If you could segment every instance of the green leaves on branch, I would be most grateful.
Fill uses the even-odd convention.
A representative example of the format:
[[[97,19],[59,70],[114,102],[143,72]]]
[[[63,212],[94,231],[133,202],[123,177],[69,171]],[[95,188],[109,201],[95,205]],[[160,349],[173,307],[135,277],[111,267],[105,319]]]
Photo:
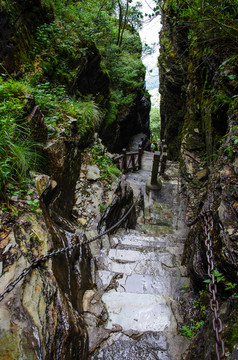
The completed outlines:
[[[205,39],[209,39],[209,41],[218,41],[218,39],[229,39],[229,42],[233,42],[237,44],[238,32],[238,28],[235,19],[237,18],[238,10],[238,4],[236,0],[230,0],[226,1],[220,0],[211,0],[207,1],[203,0],[169,0],[164,3],[173,8],[174,12],[174,16],[170,21],[179,25],[191,27],[194,31],[194,35],[202,41]],[[190,30],[189,37],[191,39],[192,32]]]

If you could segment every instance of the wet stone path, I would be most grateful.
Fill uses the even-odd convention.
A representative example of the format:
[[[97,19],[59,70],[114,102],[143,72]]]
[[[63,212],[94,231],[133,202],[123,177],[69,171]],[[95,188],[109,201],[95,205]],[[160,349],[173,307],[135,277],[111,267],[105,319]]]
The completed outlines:
[[[163,185],[161,191],[145,194],[145,184],[147,179],[151,174],[153,153],[145,152],[143,158],[142,167],[140,171],[128,174],[127,179],[133,189],[135,197],[141,188],[144,193],[144,210],[137,219],[137,228],[133,230],[121,230],[109,238],[104,238],[101,245],[102,249],[93,249],[95,261],[95,281],[97,285],[97,291],[91,290],[86,292],[84,299],[85,321],[88,327],[91,360],[104,359],[123,360],[142,360],[146,359],[173,360],[179,360],[187,345],[187,340],[177,333],[178,323],[182,323],[182,316],[178,300],[182,289],[190,284],[185,267],[181,266],[181,259],[187,230],[183,222],[183,203],[179,194],[180,188],[178,182],[178,165],[168,161],[165,177],[162,181]]]

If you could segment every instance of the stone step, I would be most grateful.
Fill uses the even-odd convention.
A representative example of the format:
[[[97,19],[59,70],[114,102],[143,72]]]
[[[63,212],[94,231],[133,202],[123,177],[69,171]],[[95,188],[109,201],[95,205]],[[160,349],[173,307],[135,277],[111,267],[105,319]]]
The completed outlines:
[[[106,329],[113,329],[117,325],[121,325],[124,331],[131,330],[143,332],[148,331],[163,331],[168,327],[170,327],[171,323],[175,321],[173,314],[170,308],[170,299],[164,296],[152,294],[124,293],[112,290],[103,294],[102,300],[106,306],[108,313],[108,320],[106,325]]]
[[[165,336],[158,332],[148,332],[148,331],[139,336],[139,340],[126,337],[124,334],[118,339],[117,339],[112,343],[109,337],[108,343],[110,345],[99,349],[98,353],[90,358],[92,360],[102,360],[100,359],[109,360],[159,360],[171,360],[171,358],[168,354],[168,345],[167,340]],[[117,336],[112,334],[111,336]]]
[[[144,251],[148,251],[159,252],[163,253],[167,252],[180,258],[181,258],[182,255],[184,250],[184,246],[182,245],[180,246],[176,245],[176,247],[173,245],[169,246],[165,243],[161,243],[157,245],[159,246],[153,246],[148,243],[147,247],[144,245],[143,247]],[[138,244],[134,243],[135,244],[129,244],[121,245],[123,244],[118,244],[117,249],[124,250],[140,251],[142,247],[138,240]]]
[[[143,294],[150,294],[165,295],[174,299],[178,291],[178,289],[182,289],[188,285],[188,279],[184,276],[181,277],[181,273],[176,276],[172,276],[172,274],[165,274],[162,276],[135,274],[128,275],[124,274],[116,278],[116,275],[111,273],[107,271],[99,270],[97,276],[105,283],[102,283],[102,288],[105,289],[111,284],[114,289],[118,292],[123,292]],[[112,279],[116,279],[113,282]],[[186,269],[181,269],[182,271]]]
[[[164,276],[166,273],[175,271],[180,261],[178,261],[176,256],[170,253],[166,252],[152,252],[150,251],[144,252],[133,250],[114,249],[110,249],[107,256],[104,253],[97,257],[97,265],[98,269],[102,270],[106,270],[110,271],[114,273],[118,273],[130,275],[135,274],[140,274],[157,275]]]
[[[159,248],[168,247],[168,248],[176,246],[183,247],[184,238],[179,238],[175,236],[170,234],[158,236],[155,236],[143,235],[143,233],[131,230],[131,232],[129,233],[119,235],[121,236],[113,237],[112,235],[111,239],[116,243],[121,244],[127,246],[137,246],[146,248],[148,247],[155,248]]]

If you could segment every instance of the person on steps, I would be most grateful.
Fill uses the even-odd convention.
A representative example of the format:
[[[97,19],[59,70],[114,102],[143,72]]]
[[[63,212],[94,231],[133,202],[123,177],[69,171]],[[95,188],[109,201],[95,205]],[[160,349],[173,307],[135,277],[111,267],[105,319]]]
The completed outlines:
[[[158,145],[156,141],[153,141],[151,144],[151,151],[154,152],[158,150]]]

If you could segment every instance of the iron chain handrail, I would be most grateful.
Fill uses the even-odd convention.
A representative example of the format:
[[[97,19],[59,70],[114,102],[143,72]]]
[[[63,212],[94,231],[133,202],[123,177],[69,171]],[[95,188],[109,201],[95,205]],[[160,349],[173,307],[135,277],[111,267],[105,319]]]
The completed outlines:
[[[77,248],[82,245],[91,243],[92,242],[109,233],[121,224],[127,217],[133,209],[135,206],[141,195],[141,192],[140,192],[132,205],[129,209],[116,224],[113,225],[102,233],[94,237],[78,243],[76,244],[70,245],[63,248],[57,249],[40,256],[33,260],[30,265],[23,269],[21,273],[13,280],[9,282],[2,293],[0,293],[0,302],[2,301],[6,293],[10,293],[15,287],[32,269],[36,267],[42,262],[47,260],[52,257],[56,255],[58,255]]]
[[[208,274],[210,278],[209,289],[210,294],[211,292],[210,309],[214,312],[214,316],[212,324],[213,324],[213,329],[215,333],[216,345],[216,354],[218,360],[225,358],[225,346],[221,336],[223,329],[222,320],[218,317],[219,305],[216,295],[217,295],[217,286],[215,282],[215,270],[214,259],[213,246],[212,242],[211,233],[213,229],[214,222],[213,221],[212,212],[210,211],[203,214],[203,217],[205,225],[205,230],[206,238],[205,242],[206,248],[206,254],[208,265]]]
[[[219,305],[216,295],[217,295],[217,286],[215,280],[215,261],[213,249],[213,245],[211,235],[213,228],[214,223],[211,209],[210,211],[203,210],[198,214],[194,220],[190,221],[186,221],[186,215],[189,197],[187,197],[186,202],[186,206],[184,219],[184,223],[189,227],[193,225],[199,221],[199,219],[203,219],[205,226],[205,232],[206,238],[205,242],[206,250],[206,256],[208,264],[208,275],[210,279],[209,287],[209,291],[211,295],[210,306],[211,309],[214,313],[214,317],[212,322],[213,326],[213,329],[215,333],[216,347],[216,351],[217,359],[220,360],[225,358],[225,346],[221,336],[223,329],[222,320],[218,317]]]

